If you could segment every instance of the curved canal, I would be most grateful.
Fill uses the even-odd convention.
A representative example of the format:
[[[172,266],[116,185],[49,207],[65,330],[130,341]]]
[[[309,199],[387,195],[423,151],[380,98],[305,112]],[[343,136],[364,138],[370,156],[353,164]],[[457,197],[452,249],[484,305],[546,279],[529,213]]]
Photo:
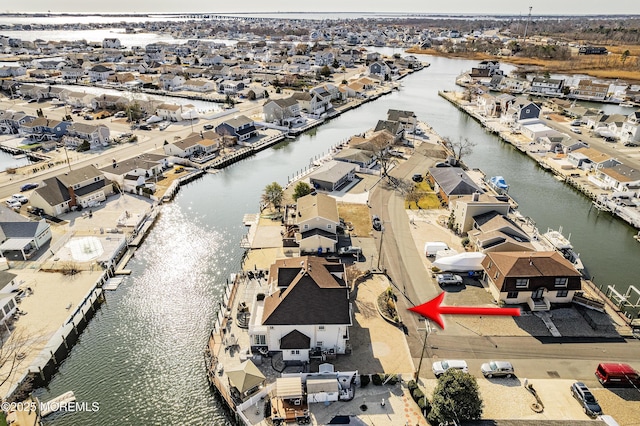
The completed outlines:
[[[474,65],[472,61],[422,57],[432,66],[403,80],[401,90],[349,112],[293,141],[282,144],[183,187],[173,203],[164,207],[158,223],[128,266],[133,272],[115,292],[108,292],[106,300],[47,389],[38,389],[35,394],[45,401],[72,389],[80,402],[99,402],[99,411],[55,414],[46,420],[49,425],[119,424],[125,425],[162,424],[218,425],[228,423],[224,411],[209,390],[204,370],[203,350],[214,316],[222,288],[229,274],[239,269],[242,252],[239,243],[246,230],[241,223],[243,214],[257,211],[261,192],[267,183],[276,181],[284,185],[288,177],[307,166],[311,158],[326,153],[330,147],[352,135],[370,129],[391,108],[415,111],[419,119],[433,126],[439,134],[456,139],[460,136],[468,137],[478,144],[465,162],[484,171],[489,175],[503,175],[511,186],[510,193],[519,203],[521,213],[534,219],[541,231],[562,226],[598,283],[630,284],[636,281],[640,245],[631,238],[635,231],[623,223],[589,208],[590,202],[535,165],[533,161],[494,136],[484,132],[479,124],[436,95],[439,90],[455,90],[454,77]]]

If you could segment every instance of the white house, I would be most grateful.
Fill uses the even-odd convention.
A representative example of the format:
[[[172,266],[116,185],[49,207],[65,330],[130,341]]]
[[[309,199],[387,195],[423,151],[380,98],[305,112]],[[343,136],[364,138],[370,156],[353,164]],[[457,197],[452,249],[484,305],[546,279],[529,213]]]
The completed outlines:
[[[295,223],[298,227],[298,231],[295,236],[301,253],[318,252],[335,252],[338,239],[337,236],[337,227],[339,224],[339,218],[336,200],[328,195],[319,193],[314,195],[310,194],[297,199],[296,218]]]

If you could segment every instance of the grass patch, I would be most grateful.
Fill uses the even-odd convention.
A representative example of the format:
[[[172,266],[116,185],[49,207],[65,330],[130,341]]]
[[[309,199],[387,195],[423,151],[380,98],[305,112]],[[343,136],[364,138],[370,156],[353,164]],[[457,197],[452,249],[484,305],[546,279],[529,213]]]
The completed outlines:
[[[441,203],[437,196],[426,181],[424,181],[415,185],[417,193],[421,195],[419,201],[418,199],[417,205],[413,200],[409,201],[410,200],[405,199],[405,209],[437,209],[441,208]]]
[[[26,150],[30,150],[32,151],[37,149],[41,147],[41,144],[39,143],[34,143],[36,144],[24,145],[18,146],[18,149]]]
[[[361,204],[343,203],[339,203],[337,204],[339,216],[346,222],[350,222],[353,226],[353,231],[351,231],[351,236],[368,236],[372,226],[371,218],[369,208],[365,205]]]

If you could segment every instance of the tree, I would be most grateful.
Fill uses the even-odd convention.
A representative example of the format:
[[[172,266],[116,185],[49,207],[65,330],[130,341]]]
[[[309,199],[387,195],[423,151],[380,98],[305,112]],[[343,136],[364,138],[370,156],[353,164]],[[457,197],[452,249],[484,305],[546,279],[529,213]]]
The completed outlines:
[[[331,71],[329,67],[326,65],[322,67],[320,71],[320,75],[324,77],[328,77],[331,75]]]
[[[175,64],[180,65],[181,65],[181,61],[179,56],[176,56]]]
[[[10,332],[4,327],[5,329],[0,332],[0,386],[3,386],[7,381],[17,379],[15,378],[23,372],[17,371],[25,360],[28,353],[34,350],[33,345],[36,336],[29,336],[26,332],[24,328],[16,328]],[[31,380],[27,379],[23,383],[21,391],[31,387]]]
[[[468,155],[473,151],[473,147],[477,144],[471,141],[466,137],[459,137],[458,141],[454,142],[448,137],[443,137],[443,144],[446,148],[450,150],[457,163],[460,162],[464,156]]]
[[[419,202],[423,195],[423,193],[419,190],[417,185],[411,185],[405,197],[409,205],[413,202],[414,202],[417,208],[420,209]]]
[[[310,194],[313,190],[311,186],[305,182],[301,181],[295,185],[293,197],[294,201],[297,201],[297,199],[306,195]]]
[[[125,111],[129,120],[129,121],[133,122],[138,120],[142,118],[144,115],[144,113],[139,103],[137,102],[133,102],[126,106]]]
[[[89,151],[91,147],[89,142],[85,140],[77,147],[76,151],[79,152]]]
[[[624,68],[624,65],[630,55],[630,51],[627,49],[621,54],[620,59],[621,62]]]
[[[273,182],[266,186],[263,193],[262,198],[262,202],[266,205],[270,205],[279,210],[280,209],[284,194],[283,189],[277,182]]]
[[[438,383],[434,391],[431,406],[431,410],[428,416],[428,420],[432,424],[444,423],[450,421],[455,421],[457,425],[465,421],[476,420],[480,419],[483,411],[483,403],[479,393],[478,385],[475,377],[458,369],[449,369],[438,379]]]

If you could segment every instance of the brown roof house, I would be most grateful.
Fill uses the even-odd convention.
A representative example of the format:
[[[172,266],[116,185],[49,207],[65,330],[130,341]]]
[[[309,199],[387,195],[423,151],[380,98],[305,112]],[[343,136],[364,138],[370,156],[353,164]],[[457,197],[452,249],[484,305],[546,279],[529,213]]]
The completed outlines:
[[[336,200],[325,194],[320,193],[316,194],[310,194],[300,198],[297,201],[295,223],[298,228],[295,237],[300,249],[300,253],[310,253],[335,252],[338,239],[337,234],[337,228],[339,224],[339,218]]]
[[[257,351],[281,352],[285,363],[292,364],[308,362],[311,357],[324,358],[347,353],[349,337],[348,327],[352,325],[352,309],[349,299],[349,291],[345,278],[344,264],[329,262],[322,258],[306,257],[279,259],[271,266],[268,283],[269,293],[263,300],[256,300],[253,304],[251,311],[252,320],[249,326],[249,332],[252,350]]]
[[[556,251],[550,251],[528,252],[487,252],[482,264],[484,270],[483,279],[489,286],[490,291],[497,301],[509,304],[527,304],[532,311],[549,310],[552,303],[562,304],[571,302],[576,291],[581,289],[581,275],[568,260]]]

